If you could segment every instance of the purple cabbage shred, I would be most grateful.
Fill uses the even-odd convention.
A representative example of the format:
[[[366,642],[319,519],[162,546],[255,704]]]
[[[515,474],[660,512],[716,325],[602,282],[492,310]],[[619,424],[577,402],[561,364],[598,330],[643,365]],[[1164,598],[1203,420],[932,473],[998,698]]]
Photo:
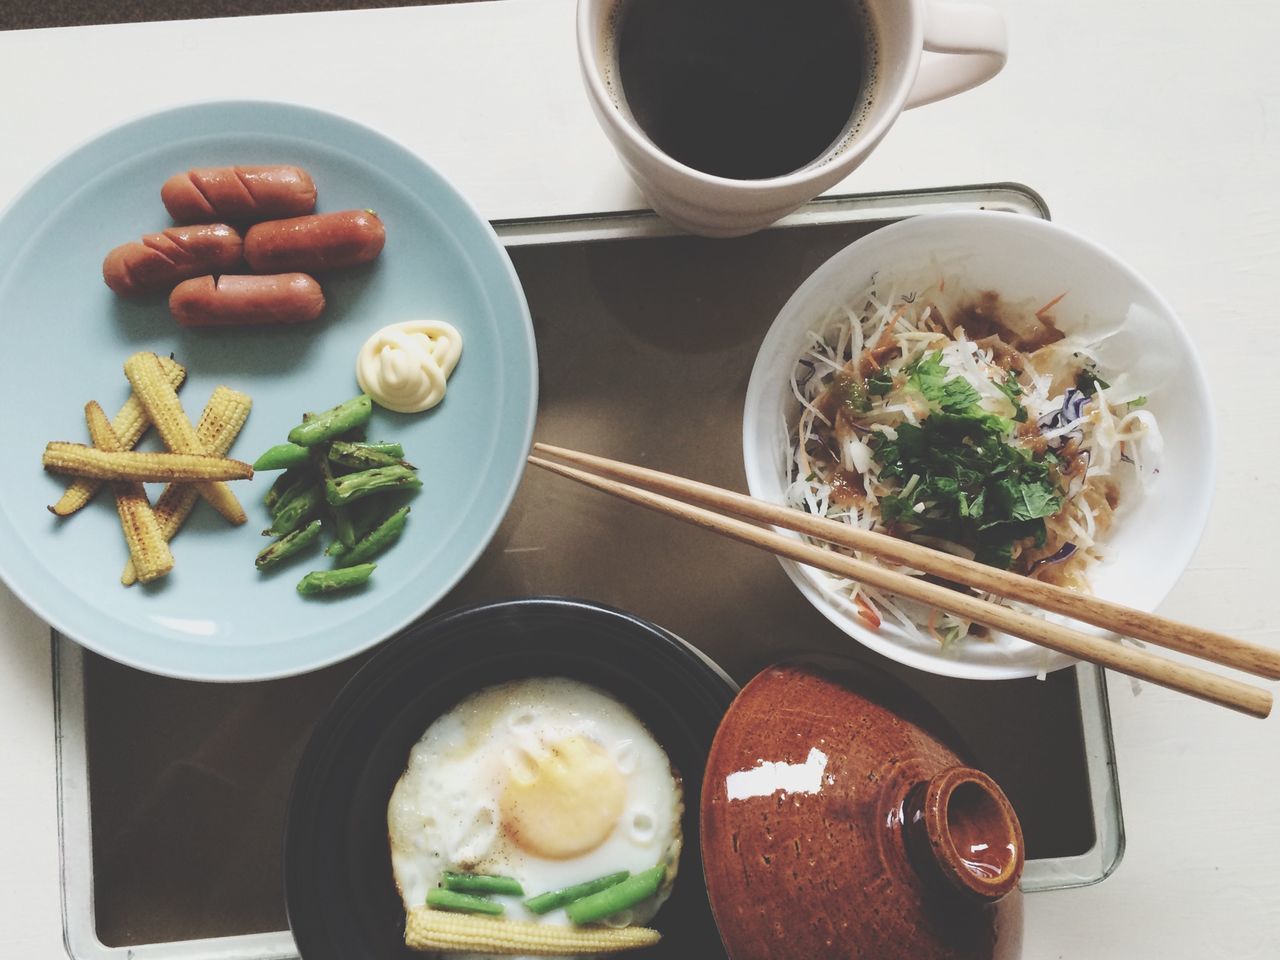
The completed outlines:
[[[1077,545],[1071,542],[1067,542],[1060,549],[1050,556],[1038,560],[1033,564],[1028,572],[1032,573],[1042,566],[1054,565],[1068,560],[1078,550]]]

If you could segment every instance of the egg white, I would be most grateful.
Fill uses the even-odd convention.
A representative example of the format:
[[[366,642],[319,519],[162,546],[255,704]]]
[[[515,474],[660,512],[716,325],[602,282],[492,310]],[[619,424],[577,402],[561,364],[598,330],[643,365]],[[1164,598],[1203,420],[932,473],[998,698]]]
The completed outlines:
[[[566,678],[534,678],[508,682],[474,693],[433,723],[410,752],[408,766],[393,792],[387,812],[393,875],[407,910],[423,905],[428,891],[439,885],[446,869],[511,876],[522,883],[526,898],[623,870],[639,873],[661,863],[669,863],[667,881],[657,895],[607,920],[611,925],[647,924],[669,894],[681,846],[682,793],[679,780],[661,746],[627,707],[594,687]],[[520,848],[502,828],[499,801],[510,770],[553,743],[577,736],[597,744],[612,758],[626,785],[622,816],[599,847],[569,859],[548,859]],[[528,911],[518,897],[496,897],[506,908],[505,917],[567,924],[563,909],[539,917]]]

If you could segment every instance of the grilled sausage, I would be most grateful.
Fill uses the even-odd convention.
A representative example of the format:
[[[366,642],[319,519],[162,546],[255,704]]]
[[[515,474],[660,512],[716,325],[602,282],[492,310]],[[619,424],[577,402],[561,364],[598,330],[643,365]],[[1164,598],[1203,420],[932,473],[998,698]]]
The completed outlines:
[[[182,280],[204,274],[221,272],[235,266],[241,260],[243,243],[239,232],[224,224],[205,224],[170,228],[115,248],[108,253],[103,263],[103,279],[113,291],[123,296],[137,296],[169,289]]]
[[[245,258],[254,271],[264,273],[296,271],[315,272],[357,265],[374,259],[381,251],[385,242],[385,229],[379,218],[372,211],[353,210],[258,223],[247,231],[245,239]]]
[[[247,223],[276,218],[297,216],[311,212],[316,204],[316,187],[310,175],[299,166],[241,166],[193,169],[171,177],[161,188],[161,198],[170,215],[180,223],[223,221]]]
[[[184,281],[173,290],[169,302],[171,312],[181,326],[195,326],[289,324],[313,321],[319,316],[325,305],[324,294],[316,280],[301,272],[266,276],[226,275],[217,278],[206,276]]]

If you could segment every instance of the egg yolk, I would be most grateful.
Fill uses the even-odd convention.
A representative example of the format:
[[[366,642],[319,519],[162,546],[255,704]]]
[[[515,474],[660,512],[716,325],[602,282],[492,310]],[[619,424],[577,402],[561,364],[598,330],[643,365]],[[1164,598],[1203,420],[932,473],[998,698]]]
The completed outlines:
[[[567,859],[591,851],[604,842],[617,824],[625,803],[626,784],[614,761],[598,744],[580,737],[572,737],[552,743],[547,750],[537,755],[523,755],[521,763],[512,765],[499,804],[502,827],[518,846],[533,854],[552,859]]]

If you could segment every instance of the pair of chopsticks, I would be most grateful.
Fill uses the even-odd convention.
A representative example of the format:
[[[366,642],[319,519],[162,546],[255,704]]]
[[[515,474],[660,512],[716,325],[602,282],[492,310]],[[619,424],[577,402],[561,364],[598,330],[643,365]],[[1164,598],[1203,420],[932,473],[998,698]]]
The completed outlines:
[[[850,548],[987,593],[1022,602],[1140,640],[1272,680],[1280,678],[1280,651],[1025,577],[890,536],[869,531],[689,479],[539,442],[528,462],[607,493],[795,561],[923,603],[1082,660],[1263,719],[1270,714],[1273,697],[1268,690],[1061,625],[925,580],[817,546],[735,518],[741,517],[794,531],[809,537]],[[536,454],[552,456],[567,463],[556,463]],[[591,473],[566,464],[590,468]]]

